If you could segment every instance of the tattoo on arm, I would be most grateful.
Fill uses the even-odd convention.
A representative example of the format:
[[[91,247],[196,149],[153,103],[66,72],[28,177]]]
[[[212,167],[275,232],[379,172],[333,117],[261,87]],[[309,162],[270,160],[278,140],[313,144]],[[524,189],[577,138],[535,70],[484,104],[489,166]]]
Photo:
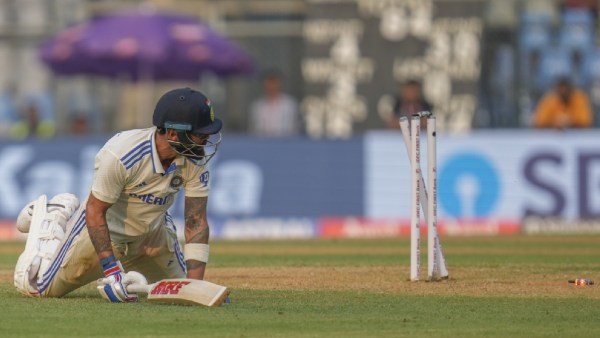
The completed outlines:
[[[95,249],[98,254],[108,251],[112,251],[112,246],[109,233],[108,226],[105,224],[98,226],[88,226],[88,232]]]
[[[209,226],[208,226],[206,209],[207,205],[207,197],[185,197],[185,235],[186,243],[203,243],[207,244],[209,239]]]
[[[112,245],[110,237],[110,234],[106,219],[106,211],[110,208],[111,204],[99,200],[91,193],[90,193],[86,207],[86,222],[89,236],[94,247],[100,259],[101,258],[113,255]]]
[[[205,267],[206,265],[206,263],[194,260],[187,260],[186,263],[187,269],[190,270],[199,269],[197,268]]]
[[[208,227],[207,227],[202,230],[196,233],[186,240],[187,243],[203,243],[207,244],[208,242],[209,236],[209,232],[210,232]]]

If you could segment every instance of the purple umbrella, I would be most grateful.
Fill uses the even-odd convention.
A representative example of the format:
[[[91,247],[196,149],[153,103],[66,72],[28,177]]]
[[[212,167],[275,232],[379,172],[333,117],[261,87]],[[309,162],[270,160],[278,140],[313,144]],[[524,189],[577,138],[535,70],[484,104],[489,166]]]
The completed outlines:
[[[143,10],[135,10],[97,17],[88,22],[68,28],[42,44],[40,51],[41,58],[55,73],[64,75],[81,74],[92,74],[111,77],[118,77],[125,74],[134,80],[144,79],[161,80],[197,80],[202,73],[209,71],[221,76],[237,74],[249,74],[253,71],[252,61],[248,55],[228,40],[196,19],[178,14]]]

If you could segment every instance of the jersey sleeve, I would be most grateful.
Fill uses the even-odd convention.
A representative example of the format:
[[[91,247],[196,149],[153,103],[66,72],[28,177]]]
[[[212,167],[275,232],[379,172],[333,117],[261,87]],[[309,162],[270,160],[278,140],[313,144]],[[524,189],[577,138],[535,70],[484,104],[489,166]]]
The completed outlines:
[[[127,177],[127,171],[115,154],[103,148],[97,153],[95,160],[95,168],[92,186],[92,192],[95,197],[104,202],[112,204],[116,202],[120,195],[125,185]]]
[[[207,166],[199,166],[188,162],[188,168],[186,177],[185,182],[185,197],[207,197],[210,189],[210,174],[209,170]]]

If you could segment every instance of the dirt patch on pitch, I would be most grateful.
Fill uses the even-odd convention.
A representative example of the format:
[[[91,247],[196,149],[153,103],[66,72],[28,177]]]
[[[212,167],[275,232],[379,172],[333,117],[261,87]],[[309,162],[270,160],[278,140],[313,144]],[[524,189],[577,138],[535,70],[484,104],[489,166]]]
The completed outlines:
[[[215,246],[211,247],[211,253],[216,255],[220,254],[259,255],[348,255],[357,254],[376,255],[399,254],[407,254],[410,248],[396,247],[312,247],[308,246],[300,247],[273,246],[275,247],[253,246],[244,245],[240,247],[228,246],[221,247]]]
[[[241,247],[225,246],[227,247],[217,247],[211,248],[211,254],[267,255],[351,255],[355,254],[368,255],[380,255],[409,254],[409,247],[400,247],[396,248],[384,247],[379,248],[373,247],[285,247],[278,247],[245,246]],[[534,255],[545,256],[568,255],[600,255],[600,248],[573,248],[563,249],[541,248],[491,248],[487,247],[475,248],[470,247],[468,248],[452,248],[451,254],[499,255],[501,254],[520,255]]]
[[[409,270],[408,266],[389,267],[381,266],[378,267],[284,267],[268,268],[264,267],[238,268],[209,268],[206,279],[235,288],[271,290],[315,290],[369,292],[414,295],[429,295],[505,297],[534,297],[565,298],[580,297],[600,299],[600,292],[597,286],[577,287],[566,281],[574,276],[545,274],[543,269],[531,269],[531,267],[467,268],[454,267],[451,271],[451,277],[448,281],[434,282],[411,282],[407,280]]]
[[[4,282],[13,281],[13,272],[11,271],[0,271],[0,282]]]
[[[22,245],[8,246],[6,246],[0,247],[0,254],[19,254],[24,250],[25,246],[24,242]]]
[[[240,247],[228,246],[221,247],[217,246],[211,248],[211,254],[223,254],[258,255],[351,255],[355,254],[368,255],[382,255],[409,254],[409,247],[344,247],[289,247],[283,246],[267,247],[256,245],[258,246],[244,246]],[[558,255],[600,255],[600,248],[578,248],[560,249],[538,248],[491,248],[487,247],[475,248],[471,247],[469,248],[452,248],[452,254],[498,255],[498,254],[551,256]],[[24,245],[0,247],[0,254],[19,254],[24,250]]]
[[[220,267],[212,267],[207,270],[206,279],[236,289],[281,290],[342,291],[413,295],[464,296],[487,297],[573,298],[600,299],[600,288],[596,286],[577,287],[566,282],[576,274],[547,274],[542,267],[512,266],[491,268],[487,267],[452,267],[450,280],[436,282],[413,282],[407,281],[409,266],[373,266],[371,267]],[[0,271],[0,282],[12,282],[13,277],[12,271]]]

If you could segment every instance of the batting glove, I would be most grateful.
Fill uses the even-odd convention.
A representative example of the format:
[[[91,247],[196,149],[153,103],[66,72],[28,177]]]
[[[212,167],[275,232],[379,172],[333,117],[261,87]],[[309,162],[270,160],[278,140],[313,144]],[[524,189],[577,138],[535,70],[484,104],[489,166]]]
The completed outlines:
[[[109,256],[101,260],[103,270],[105,277],[98,280],[97,288],[100,294],[106,299],[111,302],[137,302],[138,298],[137,294],[127,292],[126,288],[132,281],[127,282],[126,274],[120,262],[116,260],[114,256]]]

